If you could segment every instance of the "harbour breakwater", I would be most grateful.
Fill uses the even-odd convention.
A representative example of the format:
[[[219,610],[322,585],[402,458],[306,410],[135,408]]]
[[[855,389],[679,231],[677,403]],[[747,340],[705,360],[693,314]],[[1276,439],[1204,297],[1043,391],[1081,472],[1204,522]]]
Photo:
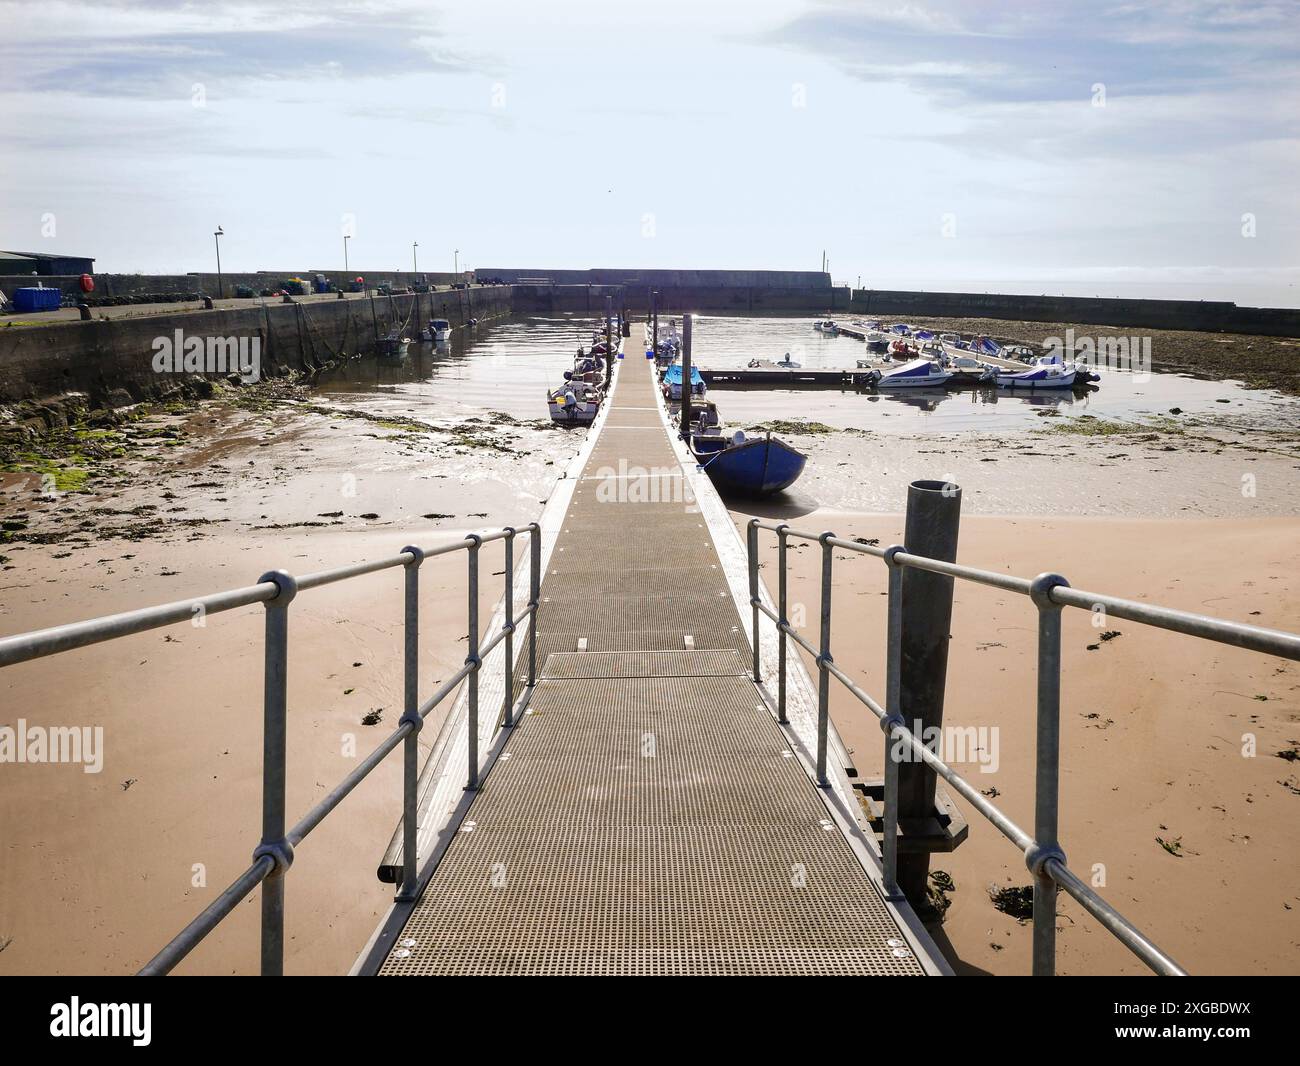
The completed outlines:
[[[756,314],[860,315],[914,320],[930,318],[971,318],[1087,324],[1127,328],[1217,332],[1286,337],[1300,336],[1300,309],[1243,307],[1229,301],[1190,301],[855,289],[845,286],[743,285],[743,271],[727,284],[649,283],[636,277],[620,283],[561,284],[542,280],[513,283],[513,304],[516,312],[599,312],[607,295],[630,312],[643,314],[651,310],[653,293],[657,293],[661,314],[679,315],[688,311],[735,315]]]
[[[379,339],[397,326],[405,336],[416,336],[429,318],[443,317],[459,327],[473,318],[490,318],[511,312],[510,287],[481,287],[388,296],[371,295],[332,300],[251,303],[247,306],[65,322],[0,329],[0,403],[18,406],[16,420],[35,430],[65,423],[68,398],[80,409],[120,408],[140,401],[205,390],[204,381],[229,375],[218,370],[157,369],[156,357],[160,340],[172,345],[176,336],[200,339],[209,351],[213,342],[257,347],[261,378],[311,374],[345,356],[373,351]]]

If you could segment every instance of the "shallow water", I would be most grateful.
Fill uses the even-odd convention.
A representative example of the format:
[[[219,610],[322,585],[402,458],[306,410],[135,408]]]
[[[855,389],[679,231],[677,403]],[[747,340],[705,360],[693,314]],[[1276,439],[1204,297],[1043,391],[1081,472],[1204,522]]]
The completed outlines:
[[[369,357],[353,361],[322,376],[318,389],[330,399],[346,402],[349,396],[365,398],[368,407],[374,407],[377,392],[385,394],[385,407],[428,422],[453,421],[491,411],[503,412],[521,420],[547,419],[546,391],[562,382],[563,371],[571,369],[578,346],[588,347],[598,319],[584,315],[547,317],[521,316],[482,321],[478,326],[455,329],[447,345],[412,341],[406,358],[400,362]]]
[[[1024,394],[993,388],[866,394],[837,390],[715,389],[711,392],[725,421],[751,423],[776,418],[803,418],[842,428],[858,428],[905,434],[956,431],[1012,431],[1040,427],[1044,417],[1088,415],[1104,419],[1131,420],[1167,413],[1176,406],[1187,416],[1209,416],[1248,428],[1294,429],[1300,425],[1300,400],[1269,391],[1248,389],[1238,383],[1205,381],[1177,374],[1105,371],[1100,384],[1082,395],[1066,390]],[[827,336],[813,330],[813,318],[753,318],[696,316],[693,325],[693,356],[700,369],[745,367],[752,357],[778,361],[787,353],[806,369],[850,369],[867,356],[864,343],[848,336]]]
[[[1204,381],[1177,374],[1108,371],[1099,386],[1081,395],[1068,390],[1022,394],[991,388],[872,394],[833,390],[713,389],[724,421],[745,426],[773,419],[806,419],[834,426],[903,434],[958,431],[1011,432],[1041,427],[1044,418],[1088,416],[1125,421],[1166,414],[1176,406],[1188,417],[1210,417],[1241,428],[1293,429],[1300,425],[1300,400],[1227,382]],[[510,316],[455,330],[446,346],[412,341],[407,358],[400,363],[368,357],[329,372],[320,382],[320,392],[338,403],[364,399],[366,406],[435,423],[458,420],[496,410],[522,420],[546,419],[545,391],[559,384],[579,345],[588,346],[599,319],[586,315]],[[806,368],[852,368],[866,353],[863,343],[847,336],[829,337],[813,331],[811,318],[695,316],[693,332],[693,355],[700,368],[742,368],[754,357],[778,360],[787,353]],[[627,345],[630,353],[640,350],[639,323]],[[663,316],[660,329],[667,331],[670,318]]]

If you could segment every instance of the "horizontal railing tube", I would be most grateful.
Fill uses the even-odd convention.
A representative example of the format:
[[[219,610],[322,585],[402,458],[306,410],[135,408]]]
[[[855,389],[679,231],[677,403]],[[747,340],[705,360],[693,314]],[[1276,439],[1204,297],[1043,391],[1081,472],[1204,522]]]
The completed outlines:
[[[1046,871],[1059,886],[1082,906],[1135,955],[1157,973],[1164,976],[1187,976],[1187,972],[1134,926],[1107,901],[1093,892],[1087,884],[1057,859],[1049,858],[1045,864]]]
[[[269,874],[275,867],[275,861],[267,854],[258,859],[142,968],[138,972],[138,976],[163,976],[169,973],[203,941]]]
[[[1052,602],[1093,612],[1104,611],[1107,615],[1244,649],[1300,661],[1300,635],[1171,609],[1097,594],[1069,587],[1058,587],[1051,590]]]
[[[277,594],[277,586],[268,582],[229,591],[20,634],[0,639],[0,667],[28,661],[218,613],[264,602]]]

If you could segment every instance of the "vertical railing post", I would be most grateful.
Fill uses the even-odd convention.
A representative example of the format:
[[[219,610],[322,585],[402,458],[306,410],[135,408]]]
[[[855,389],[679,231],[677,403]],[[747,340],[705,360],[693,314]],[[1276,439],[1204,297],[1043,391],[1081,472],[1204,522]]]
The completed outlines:
[[[467,552],[468,558],[468,612],[467,637],[468,643],[466,665],[470,667],[468,678],[467,782],[466,789],[473,790],[478,788],[479,762],[478,748],[479,734],[479,672],[481,664],[479,657],[479,555],[482,539],[479,535],[469,534],[467,538],[470,542]]]
[[[900,712],[902,636],[902,566],[895,561],[895,556],[904,550],[902,546],[895,545],[886,550],[884,558],[888,568],[887,628],[886,653],[886,717],[880,722],[885,738],[884,765],[883,838],[884,885],[886,897],[892,901],[903,900],[904,894],[898,884],[898,821],[900,752],[894,738],[894,729],[905,724]]]
[[[258,583],[273,582],[278,588],[276,596],[265,602],[263,780],[262,797],[262,840],[254,852],[254,859],[270,855],[276,865],[261,884],[261,972],[263,976],[283,976],[285,875],[293,861],[292,848],[285,835],[286,741],[288,606],[298,591],[296,580],[283,570],[263,574]]]
[[[402,550],[411,557],[404,570],[404,702],[401,723],[409,726],[403,745],[403,872],[396,899],[407,902],[415,900],[418,872],[417,813],[419,769],[419,734],[424,721],[419,712],[419,571],[426,554],[416,546],[408,546]]]
[[[761,683],[760,660],[760,624],[758,568],[758,519],[751,519],[747,526],[747,554],[750,598],[752,613],[751,633],[753,654],[752,665],[752,676],[755,684]]]
[[[1026,852],[1026,863],[1034,877],[1032,968],[1033,976],[1051,976],[1055,975],[1056,913],[1057,884],[1046,869],[1047,860],[1054,857],[1065,866],[1065,856],[1058,843],[1061,634],[1061,606],[1051,600],[1051,588],[1069,584],[1060,574],[1044,573],[1031,582],[1030,595],[1038,609],[1037,718],[1034,843]]]
[[[787,559],[788,525],[782,524],[777,528],[778,546],[778,630],[779,634],[778,655],[778,721],[783,724],[788,723],[786,698],[787,694],[787,637],[786,628],[788,624],[787,609]]]
[[[828,541],[835,536],[833,532],[824,532],[818,537],[822,548],[819,655],[817,660],[819,671],[817,741],[817,784],[823,788],[828,786],[827,759],[829,720],[829,692],[831,653],[831,626],[833,546]]]
[[[903,647],[900,659],[900,696],[898,710],[912,733],[929,738],[941,737],[950,635],[954,578],[906,566],[903,570]],[[914,832],[915,845],[899,856],[899,884],[916,909],[929,914],[928,880],[932,849],[939,843],[926,828],[936,826],[937,775],[919,759],[911,759],[899,765],[899,819],[905,832]],[[908,487],[904,540],[908,553],[950,563],[956,561],[961,505],[961,487],[946,481],[913,481]]]
[[[505,728],[513,727],[513,667],[514,657],[513,638],[515,626],[514,619],[514,583],[513,579],[514,565],[514,538],[517,531],[512,527],[505,527],[506,533],[504,544],[505,561],[504,566],[505,594],[504,648],[505,652],[504,675],[503,719]]]
[[[688,313],[683,315],[683,326],[681,338],[681,356],[680,361],[682,378],[679,420],[680,437],[690,445],[691,440],[690,429],[692,402],[691,380],[692,374],[693,360],[693,315]]]
[[[530,524],[530,585],[529,600],[530,614],[529,619],[528,684],[531,689],[536,683],[536,644],[539,606],[540,602],[541,560],[541,538],[540,525],[535,522]]]

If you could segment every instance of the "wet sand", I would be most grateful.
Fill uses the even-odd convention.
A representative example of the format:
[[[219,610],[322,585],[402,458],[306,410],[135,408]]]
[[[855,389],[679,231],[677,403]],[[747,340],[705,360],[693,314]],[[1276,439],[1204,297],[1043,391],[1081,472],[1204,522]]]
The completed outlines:
[[[1193,974],[1300,973],[1300,861],[1293,842],[1300,790],[1296,764],[1273,754],[1295,749],[1300,735],[1300,668],[1296,664],[1119,621],[1107,626],[1121,635],[1101,643],[1087,613],[1066,611],[1063,630],[1061,838],[1072,868],[1091,881],[1096,863],[1105,866],[1103,895]],[[1078,587],[1293,631],[1300,629],[1300,518],[1221,520],[1018,518],[967,516],[961,526],[959,562],[1028,577],[1055,569]],[[974,761],[956,767],[1021,825],[1033,830],[1035,614],[1024,598],[958,582],[955,595],[944,724],[998,728],[998,771],[985,774]],[[1027,974],[1032,930],[993,908],[988,886],[1028,885],[1029,876],[1014,846],[965,805],[970,838],[953,854],[935,856],[931,868],[950,872],[956,884],[944,924],[935,931],[961,973]],[[832,645],[836,662],[879,698],[883,698],[885,575],[881,562],[837,552]],[[1064,894],[1058,907],[1058,970],[1064,974],[1143,973],[1147,969]],[[864,777],[883,774],[882,737],[873,715],[833,683],[831,714]],[[791,522],[801,529],[902,542],[902,517],[817,510]],[[803,606],[811,640],[819,618],[820,548],[791,548],[790,604]],[[775,583],[775,537],[763,537],[764,581]],[[1257,758],[1242,757],[1243,736],[1256,736]],[[1165,852],[1155,838],[1177,843],[1179,856]]]

